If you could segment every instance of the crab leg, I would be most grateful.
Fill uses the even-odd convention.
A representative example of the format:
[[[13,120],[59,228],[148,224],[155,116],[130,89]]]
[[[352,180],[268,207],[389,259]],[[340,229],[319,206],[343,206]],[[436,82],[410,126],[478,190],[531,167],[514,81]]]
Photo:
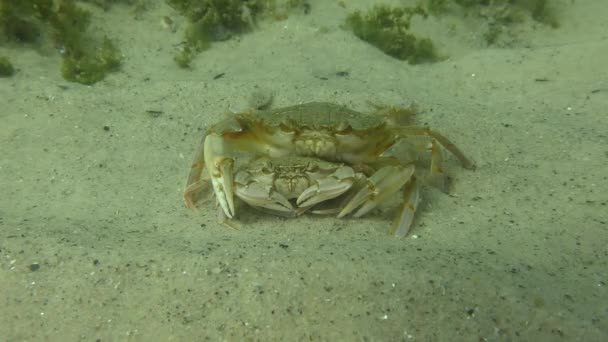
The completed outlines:
[[[442,163],[442,157],[438,142],[434,139],[431,143],[431,162],[430,169],[431,181],[437,188],[446,193],[448,192],[447,189],[446,176],[443,170]]]
[[[369,178],[366,185],[349,201],[337,216],[339,218],[346,216],[357,208],[359,209],[354,213],[353,217],[359,217],[365,214],[387,199],[387,197],[395,193],[412,178],[414,171],[414,165],[409,165],[405,167],[393,166],[386,166],[380,169]]]
[[[342,166],[327,178],[320,179],[312,186],[303,191],[297,199],[296,203],[300,207],[308,207],[339,196],[351,188],[354,182],[355,174],[353,168]]]
[[[392,224],[390,232],[393,236],[401,237],[405,236],[408,232],[412,224],[419,200],[419,192],[415,176],[412,176],[409,182],[408,181],[404,187],[403,194],[403,201],[397,215]]]
[[[441,134],[426,127],[412,126],[405,126],[397,129],[398,134],[403,138],[414,135],[415,136],[428,136],[432,138],[459,159],[465,169],[475,169],[475,165],[474,162],[467,158],[461,150],[457,147],[446,137]]]
[[[265,209],[277,215],[290,217],[294,215],[294,208],[287,198],[286,198],[281,194],[275,191],[269,186],[256,182],[243,186],[238,186],[235,188],[237,197],[251,206],[256,208]]]
[[[202,180],[201,175],[205,166],[204,161],[204,143],[206,138],[206,134],[202,139],[196,152],[193,164],[192,164],[191,168],[183,195],[184,202],[186,206],[191,209],[196,208],[196,203],[198,199],[198,195],[204,187],[208,185],[208,180]]]

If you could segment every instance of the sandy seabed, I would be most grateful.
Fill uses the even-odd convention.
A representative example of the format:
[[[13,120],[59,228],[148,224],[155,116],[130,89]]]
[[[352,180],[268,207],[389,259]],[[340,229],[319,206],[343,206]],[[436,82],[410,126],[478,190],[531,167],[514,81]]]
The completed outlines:
[[[125,56],[122,70],[89,87],[68,82],[59,75],[60,56],[54,51],[0,46],[0,54],[11,58],[19,71],[11,78],[0,78],[0,335],[1,341],[153,341],[411,341],[608,341],[608,146],[608,25],[605,17],[608,7],[603,1],[557,1],[562,23],[558,30],[527,22],[510,47],[486,48],[474,27],[455,17],[421,26],[450,58],[438,63],[412,66],[391,58],[339,27],[349,10],[367,7],[366,1],[349,1],[346,10],[333,1],[317,0],[308,15],[293,14],[287,20],[261,23],[254,32],[215,45],[195,59],[191,70],[178,69],[172,59],[184,22],[165,4],[155,5],[137,21],[120,5],[106,12],[93,8],[93,28],[116,39]],[[275,93],[274,108],[310,101],[336,102],[360,111],[369,111],[368,101],[393,105],[417,104],[421,110],[419,120],[448,136],[477,162],[477,171],[463,170],[454,158],[446,155],[446,168],[452,182],[449,196],[427,186],[411,235],[400,240],[387,235],[391,214],[372,214],[360,219],[307,216],[289,220],[242,209],[240,231],[218,224],[213,202],[203,203],[198,213],[184,208],[181,197],[192,156],[206,126],[222,118],[225,112],[243,110],[257,88]],[[158,24],[163,15],[173,16],[179,28],[175,34]]]

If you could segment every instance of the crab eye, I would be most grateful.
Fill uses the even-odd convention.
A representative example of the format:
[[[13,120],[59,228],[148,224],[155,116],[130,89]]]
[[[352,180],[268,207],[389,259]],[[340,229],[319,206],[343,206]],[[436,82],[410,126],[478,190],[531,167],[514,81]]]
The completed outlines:
[[[337,132],[342,132],[350,128],[350,124],[344,121],[341,121],[336,125],[334,130]]]
[[[274,167],[272,163],[270,162],[266,162],[262,167],[261,169],[262,173],[267,174],[272,174],[274,171]]]
[[[310,162],[308,162],[306,166],[306,171],[309,172],[315,172],[319,169],[318,165],[314,164]]]

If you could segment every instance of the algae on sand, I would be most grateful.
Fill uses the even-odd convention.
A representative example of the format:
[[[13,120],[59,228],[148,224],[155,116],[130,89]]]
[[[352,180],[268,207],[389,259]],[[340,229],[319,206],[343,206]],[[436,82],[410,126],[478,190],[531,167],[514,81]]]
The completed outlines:
[[[13,75],[15,71],[13,66],[11,62],[9,61],[7,57],[1,56],[0,57],[0,77],[9,77]]]
[[[545,0],[426,0],[426,6],[430,14],[437,15],[441,15],[445,13],[457,13],[461,15],[465,18],[472,15],[482,18],[487,27],[483,35],[487,44],[492,45],[497,43],[500,37],[507,36],[512,33],[511,28],[518,23],[523,22],[529,18],[537,22],[553,28],[559,27],[559,22],[554,8],[555,4]]]
[[[102,79],[110,72],[118,69],[121,61],[120,53],[114,44],[106,37],[99,45],[87,30],[90,24],[90,13],[77,5],[74,0],[34,0],[22,1],[0,0],[0,34],[8,41],[13,44],[26,44],[34,46],[42,39],[50,38],[55,46],[59,47],[63,58],[62,75],[67,80],[84,84],[92,84]]]
[[[346,20],[346,26],[359,38],[373,45],[392,57],[402,60],[406,60],[411,64],[436,61],[440,59],[433,43],[430,39],[416,37],[410,30],[412,16],[419,15],[425,17],[427,16],[426,12],[419,6],[415,7],[396,7],[392,8],[384,5],[377,5],[369,11],[365,13],[358,11],[351,13]]]
[[[310,7],[307,0],[251,0],[247,1],[239,0],[166,0],[167,4],[177,11],[189,21],[184,33],[184,39],[181,51],[174,58],[175,62],[182,68],[188,68],[196,55],[210,47],[213,42],[226,40],[237,34],[241,34],[249,31],[255,26],[255,22],[261,15],[269,15],[276,18],[284,18],[289,9],[303,8],[307,12]]]

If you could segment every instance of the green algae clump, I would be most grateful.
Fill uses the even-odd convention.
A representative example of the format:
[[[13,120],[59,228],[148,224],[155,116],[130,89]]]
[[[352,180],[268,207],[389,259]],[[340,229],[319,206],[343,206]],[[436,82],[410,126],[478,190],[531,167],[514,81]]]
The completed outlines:
[[[264,16],[269,16],[278,20],[285,19],[290,10],[300,9],[305,13],[310,12],[310,5],[307,0],[201,0],[166,0],[167,4],[186,18],[188,22],[184,32],[184,38],[180,52],[174,58],[175,62],[182,68],[188,68],[196,55],[210,47],[213,42],[228,40],[233,36],[251,31],[254,27],[257,19]]]
[[[63,77],[67,80],[88,85],[93,84],[103,79],[108,72],[117,70],[120,66],[122,59],[118,50],[115,46],[112,41],[105,37],[101,47],[97,48],[93,52],[89,51],[85,53],[76,56],[70,55],[64,57],[61,70]]]
[[[433,43],[429,38],[419,38],[410,32],[411,21],[412,17],[416,15],[427,16],[426,12],[420,7],[397,7],[393,8],[382,5],[377,5],[368,12],[364,13],[356,11],[349,15],[346,20],[346,26],[359,38],[371,44],[387,54],[395,58],[408,61],[411,65],[426,62],[433,62],[440,59]]]
[[[559,27],[559,23],[553,7],[547,0],[426,0],[426,6],[429,12],[434,15],[440,15],[446,13],[455,13],[459,14],[466,19],[470,15],[474,15],[482,19],[486,26],[485,31],[483,35],[488,45],[496,44],[502,36],[509,36],[513,33],[509,29],[516,24],[524,22],[528,17],[534,21],[555,28]]]
[[[11,62],[9,61],[7,57],[1,56],[0,57],[0,77],[9,77],[13,75],[15,71],[13,66]]]
[[[77,6],[74,0],[34,0],[22,1],[0,0],[0,32],[9,42],[24,44],[37,44],[40,39],[49,38],[62,54],[63,60],[61,69],[63,77],[67,80],[84,84],[92,84],[104,78],[108,72],[117,70],[121,62],[121,56],[115,45],[106,37],[100,44],[87,33],[91,16],[89,12]]]
[[[258,9],[255,2],[250,3],[246,1],[238,0],[167,0],[167,3],[182,15],[188,19],[188,25],[185,31],[183,46],[181,53],[174,57],[180,67],[188,67],[192,59],[197,53],[207,49],[213,41],[220,41],[228,39],[235,33],[241,33],[249,30],[253,22],[253,15]]]

